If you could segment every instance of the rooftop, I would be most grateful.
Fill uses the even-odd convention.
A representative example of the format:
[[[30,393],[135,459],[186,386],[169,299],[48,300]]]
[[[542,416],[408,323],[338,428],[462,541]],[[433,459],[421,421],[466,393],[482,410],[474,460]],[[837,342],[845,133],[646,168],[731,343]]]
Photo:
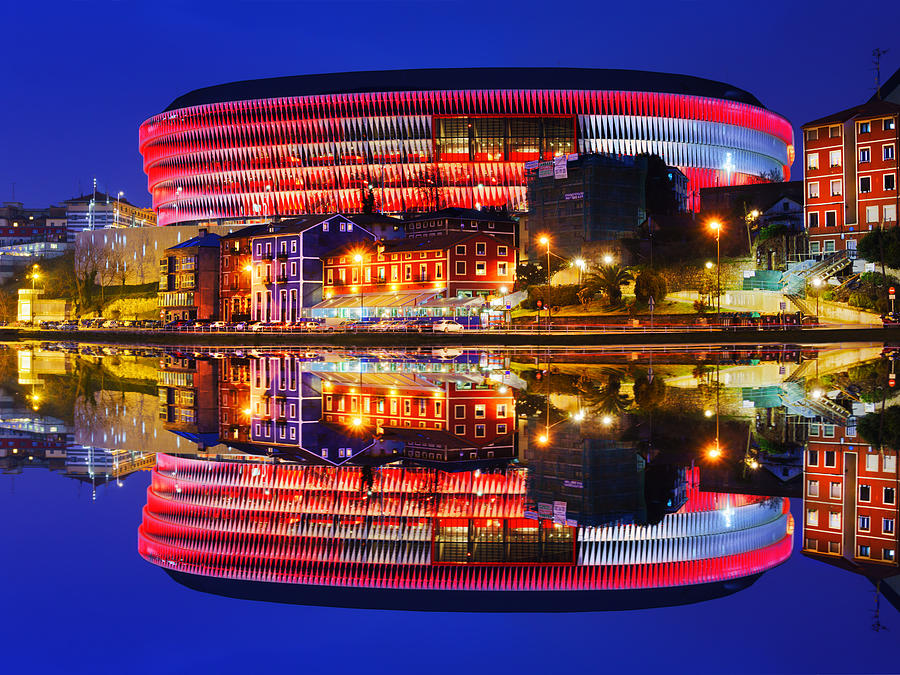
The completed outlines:
[[[854,119],[863,119],[869,117],[883,116],[900,114],[900,105],[886,101],[874,99],[871,99],[864,103],[830,115],[805,123],[802,128],[816,127],[831,123],[842,123]]]
[[[425,213],[416,214],[409,218],[406,222],[414,222],[429,221],[442,218],[489,222],[513,222],[508,213],[494,210],[482,210],[458,207],[450,207]]]
[[[488,89],[499,90],[595,90],[642,91],[711,97],[764,107],[758,99],[748,92],[725,83],[692,76],[633,70],[577,68],[442,68],[376,71],[366,71],[303,75],[240,81],[197,89],[175,99],[165,110],[170,111],[188,107],[233,101],[334,94],[406,91],[468,90]]]
[[[166,249],[167,251],[198,247],[213,247],[218,248],[220,245],[220,241],[221,237],[216,234],[208,233],[206,234],[202,234],[170,247]]]

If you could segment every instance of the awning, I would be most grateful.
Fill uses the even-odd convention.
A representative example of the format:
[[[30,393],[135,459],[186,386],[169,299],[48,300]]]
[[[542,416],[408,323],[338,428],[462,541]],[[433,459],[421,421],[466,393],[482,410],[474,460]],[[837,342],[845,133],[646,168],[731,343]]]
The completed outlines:
[[[437,298],[429,300],[420,305],[423,308],[437,308],[454,309],[472,307],[481,307],[485,302],[485,298],[479,296],[468,298],[464,297],[446,298]]]
[[[420,306],[442,291],[427,291],[417,290],[415,291],[401,291],[363,294],[361,299],[359,294],[347,294],[336,296],[318,303],[311,308],[316,310],[327,309],[342,309],[359,308],[362,301],[363,307],[373,309],[403,307],[411,308]]]

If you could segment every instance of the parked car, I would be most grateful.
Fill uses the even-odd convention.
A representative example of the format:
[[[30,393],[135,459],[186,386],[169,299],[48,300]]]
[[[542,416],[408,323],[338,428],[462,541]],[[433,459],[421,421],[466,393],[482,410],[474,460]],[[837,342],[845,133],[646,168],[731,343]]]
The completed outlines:
[[[39,322],[39,328],[49,330],[53,329],[57,329],[59,325],[57,321],[48,320],[44,320]]]
[[[132,320],[123,320],[119,322],[121,328],[132,328],[136,327],[136,321]]]
[[[240,321],[235,323],[231,325],[231,328],[236,331],[243,331],[247,330],[248,326],[248,322],[244,321]]]
[[[250,324],[250,331],[263,332],[274,331],[283,328],[283,324],[277,322],[273,322],[255,322]]]
[[[224,321],[220,320],[212,322],[209,326],[210,330],[217,331],[225,330],[228,328],[228,324]]]
[[[409,329],[420,333],[425,332],[434,332],[434,322],[429,319],[419,319],[412,323]]]
[[[78,329],[78,325],[77,321],[73,320],[67,320],[60,323],[58,327],[60,330],[73,331]]]
[[[164,329],[169,330],[182,330],[189,326],[189,322],[188,321],[177,319],[179,320],[173,320],[169,322],[164,325]]]
[[[461,324],[452,320],[441,320],[434,322],[432,330],[436,332],[461,332],[465,330],[465,327]]]

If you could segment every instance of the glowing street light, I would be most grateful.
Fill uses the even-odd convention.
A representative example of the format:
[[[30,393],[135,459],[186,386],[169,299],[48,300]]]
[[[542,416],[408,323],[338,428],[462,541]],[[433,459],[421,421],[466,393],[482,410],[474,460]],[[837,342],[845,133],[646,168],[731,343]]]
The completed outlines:
[[[603,426],[609,426],[613,423],[613,419],[611,416],[607,415],[601,418],[601,422]]]
[[[30,302],[31,310],[31,325],[34,326],[35,316],[35,281],[41,278],[40,272],[40,268],[38,264],[33,264],[30,276],[32,284],[31,304]]]
[[[603,261],[605,265],[609,265],[613,264],[614,260],[613,256],[610,254],[605,254],[603,257]]]
[[[544,246],[546,246],[547,264],[547,307],[548,313],[547,326],[548,334],[550,330],[552,307],[550,296],[551,296],[552,280],[550,261],[551,252],[550,245],[550,240],[548,236],[542,235],[539,239],[539,243]]]
[[[717,443],[707,451],[707,457],[713,460],[718,459],[722,453],[718,443]]]
[[[364,304],[363,295],[363,258],[362,254],[357,252],[354,256],[354,260],[359,266],[359,291],[360,313],[359,318],[361,322],[363,318],[363,308]]]
[[[707,261],[705,264],[706,269],[712,269],[714,265],[715,264],[711,261]]]
[[[717,251],[717,260],[716,264],[717,268],[717,323],[720,323],[721,319],[721,307],[720,303],[721,297],[721,275],[720,252],[720,238],[722,225],[718,220],[714,220],[709,223],[709,228],[713,231],[716,239]]]
[[[538,438],[538,442],[542,445],[543,445],[547,444],[549,440],[549,436],[546,434],[541,434]]]

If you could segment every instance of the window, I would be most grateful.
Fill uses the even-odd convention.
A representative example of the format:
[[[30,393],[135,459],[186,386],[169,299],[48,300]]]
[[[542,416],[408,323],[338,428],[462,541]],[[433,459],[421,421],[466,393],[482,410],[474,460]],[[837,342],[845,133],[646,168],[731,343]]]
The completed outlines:
[[[806,131],[806,139],[809,143],[809,141],[816,141],[818,138],[818,129],[811,129]]]
[[[831,192],[831,196],[840,196],[842,193],[842,180],[832,180],[830,183]]]
[[[297,242],[294,238],[291,241],[291,253],[296,253],[297,251]]]
[[[871,161],[871,154],[869,148],[861,148],[859,152],[859,163],[867,163]]]
[[[896,222],[897,218],[896,205],[892,204],[893,205],[885,205],[883,208],[883,214],[885,222]]]
[[[829,166],[833,168],[841,165],[841,150],[832,150],[829,154]]]
[[[398,281],[399,279],[399,270],[397,265],[392,265],[391,268],[391,277],[392,281]]]
[[[463,405],[454,405],[454,417],[457,419],[463,419],[466,417],[465,406]]]
[[[807,526],[818,526],[818,509],[807,509],[806,522]]]
[[[507,424],[503,423],[499,423],[498,425],[497,423],[497,433],[498,435],[502,435],[507,433]]]
[[[466,273],[466,265],[465,261],[456,261],[456,275],[460,276],[464,276]]]
[[[865,176],[860,178],[859,183],[859,193],[867,193],[871,192],[871,177]]]
[[[870,546],[866,545],[859,545],[859,557],[870,557],[870,553],[871,551]]]
[[[895,503],[895,488],[891,487],[884,487],[883,490],[883,500],[884,504],[891,504],[891,505]]]
[[[474,408],[474,415],[476,419],[484,419],[486,412],[486,406],[483,404],[477,404]]]
[[[819,225],[819,214],[816,212],[812,212],[808,214],[808,228],[817,228]]]
[[[808,496],[813,497],[819,497],[819,481],[815,480],[809,480],[808,483],[808,487],[807,492]]]
[[[829,450],[824,452],[824,466],[830,468],[834,468],[836,465],[836,455],[835,451]]]
[[[829,511],[829,528],[834,529],[840,529],[841,525],[841,513],[836,511]]]
[[[503,418],[507,417],[507,410],[508,412],[507,404],[498,404],[496,408],[496,416],[499,418]]]
[[[827,211],[825,214],[825,227],[836,227],[836,211]]]
[[[498,246],[497,251],[498,258],[499,257],[506,257],[508,254],[508,248],[505,246]]]
[[[893,118],[883,119],[883,130],[886,131],[895,129],[895,121]]]
[[[866,515],[861,515],[858,519],[858,529],[862,531],[870,531],[870,517]]]
[[[871,206],[867,206],[865,211],[866,215],[866,223],[878,223],[878,212],[879,210],[877,205],[873,205]]]
[[[808,198],[819,198],[819,182],[810,182],[808,185]]]
[[[890,144],[892,145],[887,145],[883,146],[883,160],[893,160],[895,155],[894,149],[894,145]]]
[[[859,486],[859,500],[863,502],[871,502],[871,489],[870,485],[863,484]]]
[[[894,518],[883,518],[882,523],[882,532],[885,534],[890,534],[894,533]]]
[[[858,125],[858,133],[862,134],[871,132],[871,122],[860,122]]]
[[[411,281],[412,279],[412,266],[408,264],[404,265],[404,280],[407,281]]]
[[[823,253],[828,254],[835,252],[835,242],[832,240],[826,240],[824,243]]]
[[[456,253],[456,255],[466,255],[466,246],[464,245],[457,245],[455,249]]]
[[[438,281],[439,280],[443,278],[443,268],[442,263],[436,263],[435,270],[435,277]]]
[[[807,464],[810,466],[818,466],[818,456],[819,454],[817,450],[809,450],[807,456]]]
[[[295,277],[297,273],[297,266],[296,262],[291,262],[290,267],[290,273],[292,277]]]
[[[833,138],[836,137],[840,137],[841,135],[841,127],[839,126],[832,126],[830,127],[829,128],[829,136]]]
[[[342,232],[346,231],[346,223],[342,222],[340,223],[339,224],[339,230]]]
[[[885,455],[883,458],[883,471],[889,473],[896,473],[897,459],[896,455]]]
[[[886,191],[892,191],[896,189],[896,174],[885,174],[883,177],[883,189]]]
[[[482,256],[486,255],[486,243],[480,242],[481,243],[476,243],[476,255]]]
[[[865,461],[866,471],[873,472],[877,472],[879,465],[878,459],[879,455],[874,453],[866,455]]]
[[[831,482],[830,485],[830,499],[841,499],[841,483],[837,482]]]
[[[818,153],[809,153],[807,157],[807,170],[815,170],[819,168]]]
[[[454,434],[459,435],[464,435],[465,433],[465,425],[459,424],[458,424],[454,426]]]
[[[835,438],[835,425],[831,424],[823,424],[823,436],[826,438]],[[826,460],[826,466],[828,466],[827,458]],[[826,451],[826,458],[828,454]]]
[[[886,561],[894,561],[895,557],[895,549],[883,549],[883,559]]]
[[[475,424],[475,437],[485,437],[485,433],[486,425],[484,424]]]
[[[477,276],[486,276],[486,261],[476,261],[476,265],[475,272]]]
[[[498,262],[497,272],[498,276],[507,276],[508,272],[508,264],[505,262]]]

